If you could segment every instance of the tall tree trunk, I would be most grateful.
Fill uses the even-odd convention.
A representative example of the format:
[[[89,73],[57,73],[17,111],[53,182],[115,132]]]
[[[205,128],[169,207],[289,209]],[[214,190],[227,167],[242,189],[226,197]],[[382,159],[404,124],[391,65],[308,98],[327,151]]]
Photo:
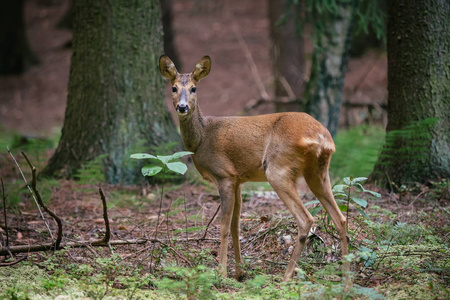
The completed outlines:
[[[321,13],[321,33],[315,42],[315,46],[310,76],[307,86],[306,95],[307,101],[305,111],[325,125],[333,136],[337,133],[340,110],[342,102],[342,93],[350,46],[353,33],[353,26],[357,2],[356,0],[350,1],[340,1],[336,12],[328,14]]]
[[[269,0],[269,8],[270,30],[272,42],[271,54],[273,62],[275,93],[276,102],[275,109],[277,112],[288,111],[301,111],[301,98],[304,92],[304,74],[305,70],[303,41],[301,37],[297,32],[298,19],[292,15],[299,12],[292,11],[291,15],[286,15],[283,23],[282,17],[286,13],[286,2],[291,0]],[[293,96],[298,99],[298,103],[282,103],[283,98],[292,100]],[[295,9],[300,6],[291,6]]]
[[[430,179],[445,178],[450,178],[450,32],[450,2],[446,0],[426,0],[408,1],[388,1],[388,30],[387,39],[388,61],[388,113],[387,140],[374,171],[371,176],[373,180],[382,181],[388,179],[398,184],[408,184],[412,182],[425,182]],[[423,153],[414,153],[413,147],[419,142]],[[424,125],[431,117],[439,120],[433,125]],[[415,131],[410,135],[406,134],[409,129]]]
[[[0,18],[1,22],[0,31],[0,75],[20,74],[25,72],[33,65],[38,63],[38,59],[33,55],[29,47],[26,36],[26,31],[24,19],[24,0],[15,0],[13,1],[0,1]]]
[[[146,1],[132,0],[93,1],[85,0],[74,1],[73,30],[74,35],[67,108],[60,143],[43,174],[57,176],[71,177],[82,164],[104,154],[104,173],[109,183],[133,183],[139,175],[139,168],[130,163],[129,156],[132,152],[142,151],[142,147],[149,148],[171,141],[178,141],[179,137],[166,106],[164,99],[164,83],[159,73],[158,62],[159,56],[163,53],[161,15],[159,0]]]

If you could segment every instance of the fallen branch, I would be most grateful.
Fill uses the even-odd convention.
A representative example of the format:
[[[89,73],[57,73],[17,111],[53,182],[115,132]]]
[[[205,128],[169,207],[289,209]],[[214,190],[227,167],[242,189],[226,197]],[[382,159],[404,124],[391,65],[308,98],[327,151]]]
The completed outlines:
[[[109,244],[111,235],[110,231],[110,227],[108,215],[106,199],[103,192],[101,188],[99,188],[99,193],[102,201],[103,211],[103,216],[105,223],[105,234],[103,238],[97,241],[92,244],[93,246],[100,245],[104,244],[107,245]]]
[[[5,245],[7,249],[9,246],[9,237],[8,226],[6,210],[6,200],[7,196],[5,195],[5,191],[4,187],[3,178],[1,178],[2,193],[3,205],[3,209],[5,225],[6,239],[6,243]]]
[[[18,168],[27,187],[35,202],[41,216],[49,232],[49,234],[52,240],[54,240],[54,238],[50,228],[42,212],[40,205],[39,205],[37,200],[36,197],[27,181],[25,176],[20,166],[13,155],[8,147],[6,147],[9,154],[12,158]]]
[[[203,240],[205,239],[210,225],[215,218],[217,214],[220,209],[221,205],[219,205],[216,211],[213,216],[208,223],[205,229],[205,232],[202,238],[200,239]]]
[[[6,263],[4,262],[0,263],[0,267],[7,266],[11,266],[16,264],[24,260],[29,256],[27,255],[26,255],[22,257],[10,262],[6,262]]]
[[[49,209],[45,206],[43,202],[39,192],[37,189],[36,184],[37,182],[36,169],[32,164],[24,152],[21,152],[23,156],[24,156],[30,167],[32,171],[32,183],[31,187],[37,199],[38,203],[44,210],[46,212],[54,219],[57,224],[58,229],[57,233],[57,237],[55,242],[54,245],[54,249],[56,250],[60,249],[60,245],[62,238],[62,222],[60,218]]]
[[[83,241],[67,243],[61,243],[59,249],[66,248],[85,248],[93,246],[102,246],[106,247],[120,245],[144,244],[148,242],[147,240],[143,239],[134,239],[130,240],[112,240],[107,243],[103,243],[98,240],[87,241]],[[35,245],[24,245],[10,246],[9,249],[0,248],[0,256],[4,256],[9,254],[8,249],[12,254],[20,253],[24,253],[54,250],[54,243],[45,243],[47,244]]]

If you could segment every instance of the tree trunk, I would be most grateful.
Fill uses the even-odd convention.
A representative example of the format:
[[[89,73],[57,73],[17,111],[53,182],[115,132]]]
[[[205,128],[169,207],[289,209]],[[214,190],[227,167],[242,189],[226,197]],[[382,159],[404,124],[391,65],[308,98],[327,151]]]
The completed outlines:
[[[301,36],[297,32],[297,24],[298,18],[289,15],[283,23],[281,19],[285,12],[287,0],[269,0],[269,8],[270,30],[272,42],[271,54],[273,62],[275,93],[276,99],[289,98],[297,98],[299,102],[289,104],[276,101],[275,108],[276,112],[291,111],[301,111],[301,98],[304,92],[304,73],[305,71],[303,42]],[[298,6],[293,6],[293,8],[298,8]]]
[[[0,18],[1,22],[0,31],[0,75],[5,75],[20,74],[25,72],[33,65],[37,64],[38,60],[32,53],[29,47],[26,36],[26,31],[24,19],[24,0],[16,0],[12,1],[0,1]]]
[[[81,165],[103,154],[104,175],[109,183],[131,183],[141,176],[139,168],[129,161],[130,154],[142,151],[148,152],[150,148],[172,141],[179,141],[179,137],[166,106],[164,99],[164,82],[159,73],[158,60],[163,51],[160,3],[156,0],[149,1],[127,0],[100,1],[76,0],[74,4],[73,54],[71,64],[68,100],[62,134],[58,148],[44,171],[43,175],[71,177]]]
[[[433,179],[450,177],[450,23],[450,2],[446,0],[428,0],[408,1],[388,1],[388,31],[387,35],[388,65],[388,113],[387,140],[371,178],[377,181],[389,180],[398,184],[408,184],[412,182],[425,182]],[[436,119],[438,123],[426,122],[432,118]],[[413,133],[408,135],[408,130]],[[419,142],[421,147],[417,148]]]
[[[307,101],[305,111],[325,125],[333,136],[337,133],[338,123],[342,101],[342,93],[352,35],[357,1],[354,0],[350,1],[341,1],[335,13],[331,13],[327,16],[325,13],[321,12],[321,35],[316,39],[310,76],[307,86],[306,95]]]

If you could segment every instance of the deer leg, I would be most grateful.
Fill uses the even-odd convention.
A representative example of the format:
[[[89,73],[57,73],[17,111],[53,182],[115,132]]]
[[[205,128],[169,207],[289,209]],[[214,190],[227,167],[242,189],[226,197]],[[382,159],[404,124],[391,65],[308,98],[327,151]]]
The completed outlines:
[[[231,222],[231,234],[232,238],[235,257],[235,264],[236,272],[235,274],[236,280],[240,281],[244,275],[242,268],[242,264],[240,244],[239,236],[240,230],[240,217],[242,201],[241,194],[241,190],[239,185],[235,190],[235,198],[233,214]]]
[[[223,180],[218,183],[220,197],[221,199],[221,215],[220,236],[221,242],[220,246],[219,261],[219,272],[226,276],[227,274],[227,257],[230,228],[234,208],[236,191],[236,184],[228,180]]]
[[[327,170],[322,173],[322,176],[318,176],[312,172],[308,173],[309,175],[305,174],[305,179],[308,185],[311,190],[321,203],[326,210],[330,216],[338,232],[340,238],[341,244],[342,257],[348,255],[348,241],[346,225],[347,225],[347,221],[341,212],[333,196],[329,177],[328,170]],[[344,275],[344,279],[350,284],[350,280],[348,276],[350,269],[350,265],[348,262],[344,262],[342,267]]]
[[[311,227],[314,221],[312,216],[302,203],[301,199],[296,190],[296,180],[287,176],[279,176],[281,172],[277,172],[277,178],[268,178],[269,182],[277,193],[280,198],[289,209],[297,223],[298,229],[298,233],[295,242],[294,249],[284,276],[282,280],[287,281],[293,277],[297,263],[299,260],[307,239]],[[270,171],[265,173],[269,175]]]

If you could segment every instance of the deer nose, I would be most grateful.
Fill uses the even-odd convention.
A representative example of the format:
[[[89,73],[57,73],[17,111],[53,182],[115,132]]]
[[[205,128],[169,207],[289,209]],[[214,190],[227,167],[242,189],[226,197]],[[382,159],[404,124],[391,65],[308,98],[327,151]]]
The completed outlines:
[[[189,111],[189,107],[188,105],[184,103],[180,103],[179,105],[178,103],[176,110],[180,113],[187,113]]]

